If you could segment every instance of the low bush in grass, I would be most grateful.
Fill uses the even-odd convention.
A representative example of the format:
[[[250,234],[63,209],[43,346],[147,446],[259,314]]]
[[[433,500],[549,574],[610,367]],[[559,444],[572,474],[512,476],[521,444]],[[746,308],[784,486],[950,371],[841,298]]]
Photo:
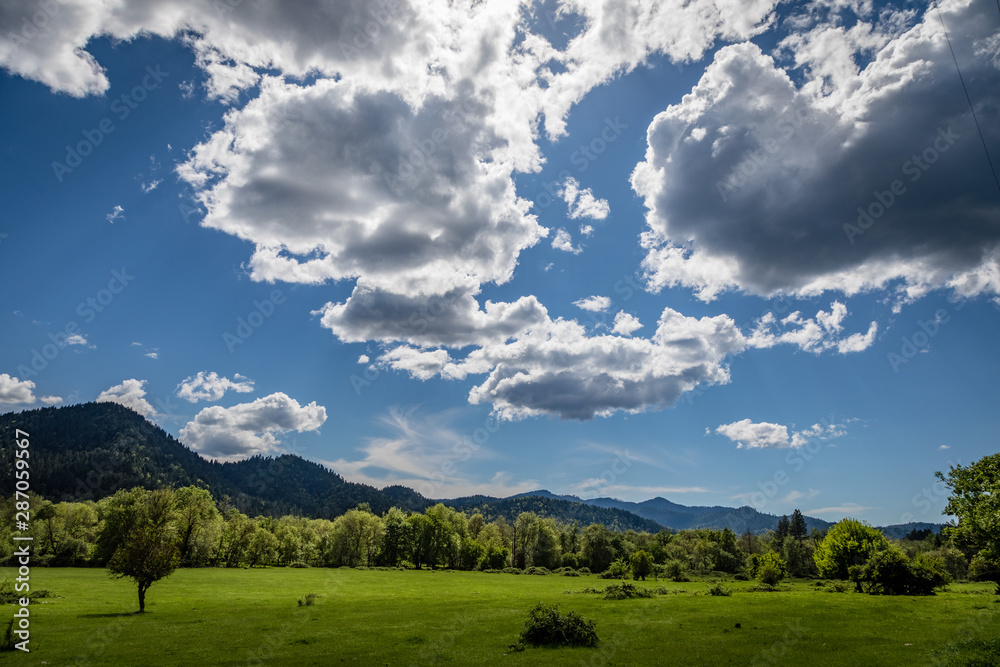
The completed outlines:
[[[524,572],[525,574],[532,575],[548,575],[552,573],[546,567],[530,566]]]
[[[561,574],[563,574],[563,576],[575,577],[579,577],[581,576],[579,572],[572,570],[567,570]]]
[[[729,596],[732,594],[732,590],[722,585],[722,583],[714,583],[708,585],[708,594],[712,596]]]
[[[591,569],[590,571],[589,567],[584,566],[577,569],[578,573],[582,575],[587,575],[591,574]]]
[[[760,583],[745,589],[749,592],[776,592],[780,590],[777,586],[772,585],[764,583]]]
[[[308,593],[298,599],[298,606],[312,606],[317,598],[317,594],[313,593]]]
[[[600,579],[624,579],[631,578],[630,567],[628,563],[623,559],[618,559],[611,564],[607,570],[598,575]]]
[[[935,589],[950,583],[950,577],[939,559],[922,555],[911,561],[898,547],[892,546],[890,548],[873,554],[865,565],[849,568],[852,579],[866,592],[872,594],[897,595],[932,595]]]
[[[763,584],[774,586],[786,576],[787,572],[787,565],[783,558],[772,552],[763,555],[757,554],[751,555],[747,565],[747,570],[748,574]]]
[[[597,645],[599,641],[596,629],[596,623],[592,620],[586,619],[573,612],[560,614],[557,606],[538,603],[531,611],[517,642],[510,647],[516,650],[523,650],[527,647],[552,647],[569,646],[592,647]]]
[[[640,587],[630,582],[621,581],[620,583],[607,586],[604,592],[604,599],[617,600],[637,598],[647,598],[652,597],[652,593],[644,587]]]

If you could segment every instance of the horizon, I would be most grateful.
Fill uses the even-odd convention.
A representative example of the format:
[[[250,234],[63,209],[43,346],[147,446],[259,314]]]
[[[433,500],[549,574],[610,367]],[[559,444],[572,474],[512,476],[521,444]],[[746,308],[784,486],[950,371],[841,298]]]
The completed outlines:
[[[0,233],[3,278],[0,412],[113,401],[136,411],[209,461],[294,454],[376,489],[401,484],[428,498],[507,497],[531,490],[636,503],[659,497],[687,506],[751,507],[769,515],[802,514],[832,522],[851,516],[879,526],[945,522],[946,492],[933,474],[998,452],[1000,277],[1000,127],[987,116],[1000,102],[1000,6],[956,0],[918,9],[909,2],[759,2],[668,10],[642,0],[615,7],[549,0],[440,7],[378,2],[326,14],[226,0],[212,9],[48,4],[34,12],[0,9],[1,131],[7,211]]]

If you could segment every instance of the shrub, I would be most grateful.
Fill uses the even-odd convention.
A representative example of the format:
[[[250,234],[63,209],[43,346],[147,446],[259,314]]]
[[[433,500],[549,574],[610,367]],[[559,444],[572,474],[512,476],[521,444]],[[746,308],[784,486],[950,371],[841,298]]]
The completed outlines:
[[[310,566],[309,564],[301,561],[295,561],[297,562],[290,563],[289,566],[291,568],[309,568]]]
[[[16,619],[12,618],[11,619],[6,629],[0,637],[0,651],[11,651],[15,650],[15,645],[16,643],[14,635],[14,624]]]
[[[314,593],[310,593],[303,596],[298,599],[298,606],[312,606],[318,596]]]
[[[888,549],[874,554],[864,566],[851,567],[852,578],[860,588],[871,594],[902,595],[932,595],[934,590],[950,582],[950,578],[941,559],[920,555],[915,561],[911,561],[898,547],[892,546]]]
[[[765,583],[761,583],[756,585],[752,586],[747,589],[748,592],[775,592],[779,590],[776,586],[769,584]]]
[[[865,563],[873,554],[889,549],[889,542],[882,533],[868,524],[852,518],[846,518],[831,528],[816,549],[813,556],[820,576],[829,579],[848,579],[850,566]]]
[[[652,593],[643,587],[639,587],[632,583],[623,581],[620,583],[607,586],[604,592],[604,598],[616,600],[638,598],[647,598],[652,597]]]
[[[507,574],[514,574],[518,575],[523,574],[523,571],[519,569],[511,567],[505,567],[500,571]]]
[[[784,560],[779,556],[772,552],[763,555],[755,554],[751,555],[747,566],[747,570],[750,575],[762,583],[772,586],[776,585],[780,580],[784,578],[787,572],[787,566]]]
[[[520,633],[518,642],[510,647],[521,651],[527,646],[577,646],[592,647],[597,645],[599,641],[596,631],[595,621],[583,618],[574,612],[569,612],[565,615],[558,613],[558,605],[547,605],[539,602],[530,612],[524,628]]]
[[[708,591],[709,595],[716,596],[730,596],[732,593],[732,591],[724,586],[720,583],[715,583],[708,586]]]
[[[524,572],[525,574],[534,575],[548,575],[552,573],[546,568],[536,566],[532,566],[527,568]]]
[[[746,573],[742,572],[738,572],[732,577],[736,581],[749,581],[750,577]]]
[[[581,574],[582,575],[588,575],[592,573],[588,566],[584,566],[577,569],[577,572]]]
[[[561,574],[563,574],[563,576],[575,577],[579,577],[581,575],[577,572],[572,570],[567,570]]]
[[[572,553],[563,553],[561,559],[561,566],[573,569],[577,568],[579,564],[579,560],[576,554]]]
[[[683,563],[679,560],[671,559],[666,562],[663,567],[663,574],[675,582],[685,582],[690,580],[686,575],[686,569]]]
[[[652,556],[644,550],[635,551],[630,557],[629,562],[634,577],[640,579],[645,580],[646,576],[653,573],[654,569],[654,562]]]
[[[849,589],[849,585],[845,582],[840,581],[836,581],[831,583],[830,587],[826,589],[827,592],[834,593],[846,593]]]
[[[600,577],[606,579],[623,579],[630,578],[630,568],[628,563],[623,559],[618,559],[611,564],[606,571],[601,574]]]

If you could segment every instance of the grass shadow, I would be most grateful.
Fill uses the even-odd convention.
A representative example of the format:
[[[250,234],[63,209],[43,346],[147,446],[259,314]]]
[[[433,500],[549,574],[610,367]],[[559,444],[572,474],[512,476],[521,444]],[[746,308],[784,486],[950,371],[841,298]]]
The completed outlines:
[[[80,618],[112,618],[136,616],[152,613],[150,612],[141,612],[135,611],[133,612],[111,613],[103,613],[81,614],[76,617]]]

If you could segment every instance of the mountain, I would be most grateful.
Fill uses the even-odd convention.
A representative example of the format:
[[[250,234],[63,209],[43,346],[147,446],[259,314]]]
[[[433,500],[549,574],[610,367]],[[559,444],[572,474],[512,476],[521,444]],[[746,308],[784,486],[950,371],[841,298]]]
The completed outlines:
[[[248,515],[280,516],[289,514],[320,518],[334,518],[361,503],[366,503],[378,514],[393,506],[418,512],[437,502],[399,484],[380,489],[346,480],[336,472],[292,454],[274,458],[256,457],[233,463],[221,463],[205,459],[131,409],[112,403],[88,403],[70,406],[44,408],[0,415],[0,454],[5,462],[14,461],[15,429],[30,433],[31,490],[53,501],[98,500],[121,489],[139,486],[147,488],[196,486],[209,489],[217,500]],[[637,503],[610,498],[588,499],[539,490],[503,498],[480,495],[440,501],[469,513],[480,512],[489,521],[501,516],[511,522],[522,512],[529,511],[564,522],[599,523],[614,529],[656,532],[665,527],[675,530],[728,527],[737,533],[762,531],[775,528],[779,517],[745,506],[741,508],[684,506],[659,497]],[[882,529],[891,537],[901,537],[913,529],[940,530],[941,524],[913,523]],[[0,486],[14,488],[13,464],[0,465]],[[808,527],[827,528],[832,523],[806,516]]]
[[[209,489],[217,499],[251,516],[292,514],[332,518],[366,501],[379,514],[394,504],[404,509],[422,510],[431,502],[411,490],[396,486],[382,491],[367,485],[350,482],[320,465],[290,454],[271,459],[258,456],[232,464],[208,461],[129,408],[113,403],[90,403],[57,408],[47,408],[0,415],[0,455],[12,462],[15,428],[30,433],[31,489],[52,501],[96,500],[111,495],[119,489],[140,486],[147,488],[197,486]],[[13,489],[13,466],[0,468],[0,484]]]
[[[477,512],[482,514],[488,522],[502,516],[509,522],[513,522],[521,512],[532,512],[544,517],[555,517],[566,523],[578,522],[582,528],[594,522],[602,524],[613,530],[620,531],[631,530],[655,533],[663,530],[664,526],[630,512],[614,508],[604,508],[575,501],[570,501],[548,494],[553,497],[520,495],[499,499],[482,495],[441,501],[446,504],[470,514]]]

